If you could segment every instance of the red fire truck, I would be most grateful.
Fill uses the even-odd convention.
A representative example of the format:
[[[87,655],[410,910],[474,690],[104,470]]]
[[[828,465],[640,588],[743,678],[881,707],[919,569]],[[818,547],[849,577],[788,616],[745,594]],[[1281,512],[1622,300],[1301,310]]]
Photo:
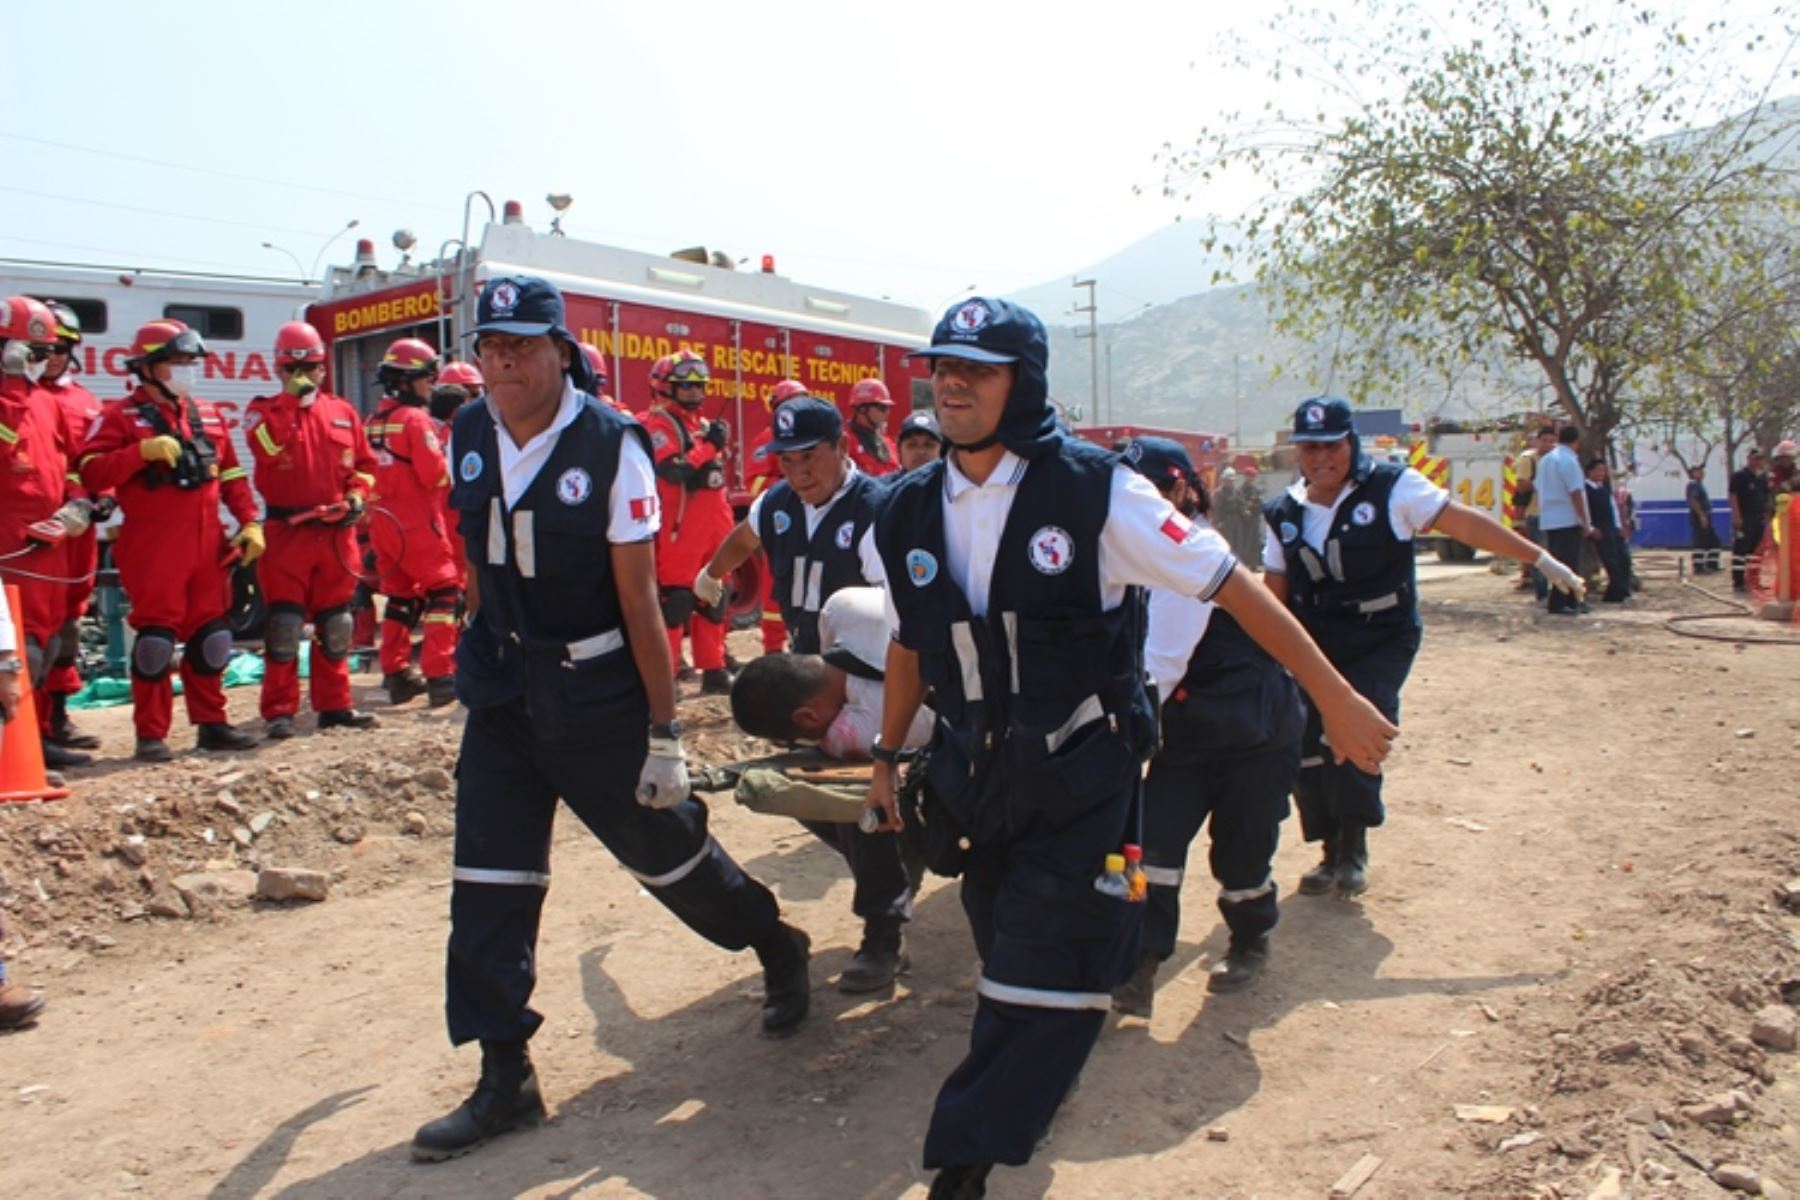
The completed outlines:
[[[712,373],[705,415],[725,418],[733,429],[729,474],[735,503],[748,504],[743,488],[745,447],[771,420],[764,399],[782,378],[799,379],[811,393],[843,404],[856,381],[882,378],[895,398],[890,435],[912,408],[931,406],[927,365],[901,361],[904,354],[928,343],[930,317],[920,309],[806,286],[774,273],[774,261],[766,257],[757,273],[714,264],[721,256],[665,257],[538,233],[518,221],[511,203],[505,223],[488,223],[478,245],[439,261],[384,270],[375,265],[372,243],[359,243],[356,263],[330,271],[322,297],[307,308],[307,318],[328,342],[337,389],[367,410],[378,395],[374,372],[388,344],[402,336],[419,337],[436,346],[447,359],[472,356],[465,334],[474,324],[474,300],[486,280],[517,273],[545,278],[563,290],[569,327],[579,340],[597,346],[609,364],[610,391],[636,412],[649,406],[648,370],[658,358],[685,348],[703,354]]]

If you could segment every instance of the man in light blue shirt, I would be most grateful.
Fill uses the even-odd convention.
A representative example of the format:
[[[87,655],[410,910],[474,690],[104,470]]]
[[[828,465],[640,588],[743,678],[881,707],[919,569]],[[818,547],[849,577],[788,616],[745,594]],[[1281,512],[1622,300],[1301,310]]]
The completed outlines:
[[[1549,552],[1560,562],[1579,574],[1582,548],[1593,527],[1586,501],[1585,477],[1575,451],[1580,432],[1571,424],[1559,430],[1557,447],[1544,457],[1538,465],[1536,483],[1540,507],[1540,526]],[[1552,591],[1548,598],[1548,611],[1553,614],[1574,614],[1581,610],[1580,600],[1559,591]]]

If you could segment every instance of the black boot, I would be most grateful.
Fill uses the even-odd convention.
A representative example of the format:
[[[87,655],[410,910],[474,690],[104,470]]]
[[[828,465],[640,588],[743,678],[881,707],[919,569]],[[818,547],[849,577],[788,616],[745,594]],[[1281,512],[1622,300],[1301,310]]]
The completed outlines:
[[[728,669],[720,668],[703,672],[700,692],[704,695],[730,695],[733,681],[733,674]]]
[[[1346,898],[1358,897],[1368,889],[1368,874],[1367,827],[1359,823],[1345,822],[1340,831],[1340,852],[1337,879],[1337,888],[1340,895]]]
[[[429,708],[441,708],[454,703],[456,699],[454,676],[440,676],[426,679],[426,690]]]
[[[840,977],[837,990],[845,994],[858,994],[881,991],[892,986],[898,973],[908,966],[903,946],[903,923],[898,917],[886,916],[865,921],[862,942]]]
[[[1162,959],[1152,951],[1145,951],[1140,958],[1138,966],[1129,980],[1112,991],[1112,1010],[1122,1015],[1137,1017],[1147,1020],[1152,1018],[1157,975]]]
[[[164,739],[154,739],[140,738],[136,740],[134,756],[137,760],[151,762],[169,762],[175,757]]]
[[[70,768],[91,765],[93,761],[93,755],[45,740],[41,745],[44,762],[48,768]]]
[[[761,1028],[766,1036],[777,1038],[789,1036],[807,1016],[810,1005],[810,980],[809,976],[810,938],[801,930],[782,923],[769,945],[756,947],[765,975],[765,999],[761,1014]]]
[[[99,736],[79,729],[72,723],[67,711],[67,693],[50,693],[51,711],[50,726],[47,743],[73,750],[89,750],[99,748],[101,743]]]
[[[973,1166],[954,1166],[943,1168],[934,1180],[928,1195],[928,1200],[979,1200],[986,1195],[985,1181],[992,1169],[992,1163]]]
[[[351,709],[329,710],[317,714],[317,729],[345,728],[364,730],[377,727],[379,723],[376,715]]]
[[[1207,985],[1208,992],[1223,993],[1239,991],[1249,986],[1266,966],[1270,945],[1269,938],[1264,935],[1241,944],[1234,938],[1224,960],[1209,973]]]
[[[200,724],[197,733],[196,748],[205,751],[240,751],[254,749],[258,743],[257,738],[253,735],[238,729],[226,722]]]
[[[465,1154],[501,1133],[544,1121],[546,1111],[524,1043],[482,1042],[482,1074],[474,1093],[450,1114],[421,1126],[411,1144],[411,1157],[418,1162],[439,1162]]]
[[[427,689],[426,681],[417,668],[409,665],[402,671],[384,675],[382,685],[386,692],[391,703],[398,705],[425,693]]]
[[[1337,835],[1328,835],[1323,840],[1323,856],[1318,866],[1302,874],[1298,886],[1299,893],[1306,895],[1321,895],[1333,891],[1337,886],[1337,873],[1339,858],[1339,839]]]

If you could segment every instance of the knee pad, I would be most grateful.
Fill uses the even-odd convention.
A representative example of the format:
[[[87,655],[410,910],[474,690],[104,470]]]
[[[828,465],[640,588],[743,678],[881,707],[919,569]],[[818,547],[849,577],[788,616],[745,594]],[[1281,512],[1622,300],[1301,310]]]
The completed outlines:
[[[216,676],[223,672],[230,659],[233,641],[232,629],[225,620],[218,619],[201,626],[187,641],[184,654],[187,665],[199,675]]]
[[[269,662],[284,664],[291,663],[297,660],[304,622],[304,612],[299,606],[284,603],[273,606],[265,631],[265,656]]]
[[[46,646],[33,636],[27,635],[24,641],[25,657],[29,684],[34,688],[42,685],[47,675],[51,661],[51,649],[56,643],[52,638],[51,648]]]
[[[326,659],[334,662],[343,661],[350,653],[353,638],[354,620],[347,606],[338,606],[320,612],[315,621],[315,633],[322,653]]]
[[[396,622],[410,629],[417,625],[423,612],[423,602],[420,598],[400,597],[387,597],[383,612],[383,620]]]
[[[424,605],[424,615],[427,620],[433,615],[447,615],[453,620],[461,595],[457,588],[442,588],[428,592]]]
[[[175,655],[176,638],[174,630],[164,627],[147,627],[138,631],[133,648],[131,670],[134,677],[147,682],[158,682],[166,678]]]
[[[692,616],[696,606],[696,596],[690,588],[666,587],[659,590],[660,605],[665,626],[671,629],[684,627]]]

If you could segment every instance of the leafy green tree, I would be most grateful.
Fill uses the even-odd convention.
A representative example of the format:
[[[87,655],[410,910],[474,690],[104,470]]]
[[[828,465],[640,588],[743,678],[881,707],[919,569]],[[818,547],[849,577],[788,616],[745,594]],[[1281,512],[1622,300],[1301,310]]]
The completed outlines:
[[[1746,294],[1768,291],[1744,283],[1761,268],[1747,248],[1788,203],[1783,156],[1795,139],[1797,110],[1767,101],[1768,86],[1792,76],[1781,66],[1754,88],[1743,65],[1793,48],[1794,36],[1779,19],[1743,33],[1714,20],[1696,35],[1627,3],[1606,3],[1566,16],[1548,4],[1464,0],[1449,11],[1364,0],[1357,23],[1291,7],[1270,22],[1283,47],[1261,60],[1272,80],[1292,94],[1318,98],[1301,115],[1274,104],[1259,114],[1228,113],[1202,129],[1188,147],[1163,149],[1164,194],[1187,200],[1221,177],[1250,173],[1263,196],[1245,213],[1213,221],[1210,242],[1250,268],[1270,297],[1281,333],[1335,348],[1333,371],[1355,399],[1368,398],[1422,368],[1450,377],[1470,363],[1501,376],[1525,366],[1541,375],[1551,401],[1595,446],[1630,415],[1643,376],[1691,346],[1705,299],[1732,281]],[[1239,46],[1240,66],[1256,60]]]

